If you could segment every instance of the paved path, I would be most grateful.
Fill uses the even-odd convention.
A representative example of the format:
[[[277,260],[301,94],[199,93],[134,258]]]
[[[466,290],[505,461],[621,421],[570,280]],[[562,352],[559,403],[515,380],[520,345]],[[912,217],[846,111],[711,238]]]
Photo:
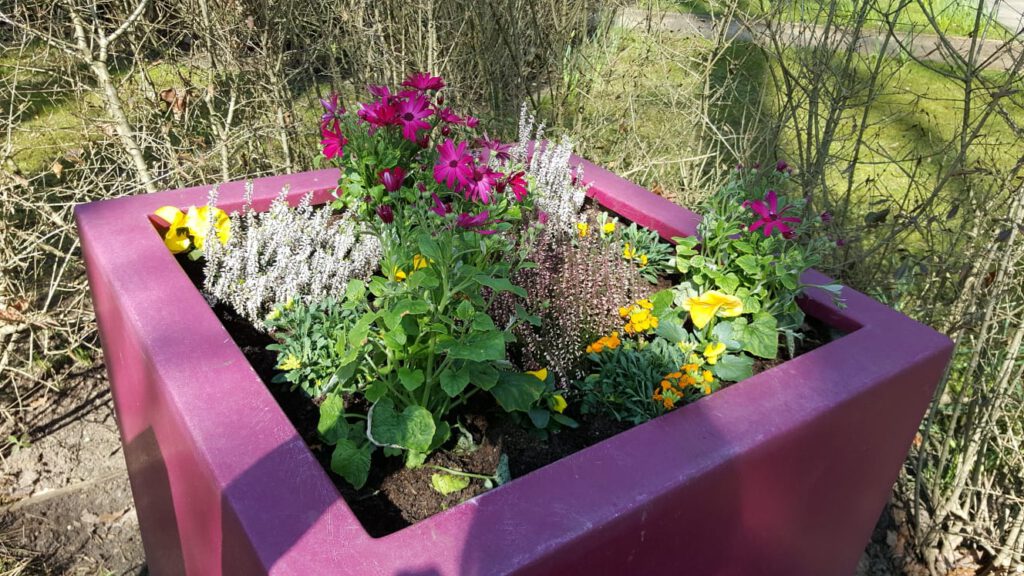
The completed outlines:
[[[688,13],[647,12],[643,10],[628,8],[620,11],[616,24],[629,28],[645,29],[652,28],[682,35],[702,36],[706,38],[715,38],[724,29],[726,38],[743,42],[758,41],[766,37],[768,29],[765,25],[757,23],[744,23],[734,19],[725,23],[722,19]],[[885,45],[887,54],[895,56],[907,50],[916,58],[927,61],[942,62],[947,58],[945,44],[939,36],[927,34],[915,34],[911,40],[909,34],[897,35],[886,44],[886,35],[882,33],[865,32],[859,40],[858,50],[865,53],[878,53]],[[985,68],[992,70],[1007,70],[1021,57],[1024,50],[1024,36],[1008,44],[998,40],[987,40],[982,42],[978,50],[979,62],[985,62]],[[778,31],[786,45],[809,46],[819,44],[824,28],[795,22],[785,24]],[[970,51],[972,42],[969,38],[949,37],[945,39],[951,48],[966,58]],[[1010,4],[1024,5],[1024,0],[997,0],[1006,4],[1000,9],[1000,21],[1020,16]]]
[[[997,0],[993,3],[996,14],[996,20],[1012,32],[1016,33],[1024,29],[1024,0]]]

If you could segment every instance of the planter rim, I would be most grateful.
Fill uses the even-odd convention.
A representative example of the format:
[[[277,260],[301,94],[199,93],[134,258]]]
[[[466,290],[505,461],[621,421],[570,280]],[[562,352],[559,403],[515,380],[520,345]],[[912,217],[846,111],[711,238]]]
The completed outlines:
[[[393,534],[370,538],[211,309],[166,248],[146,216],[162,205],[187,206],[205,204],[210,185],[78,205],[75,214],[90,273],[99,275],[119,294],[131,296],[122,302],[126,321],[137,334],[150,371],[166,384],[116,404],[125,445],[149,431],[139,413],[159,409],[166,421],[152,423],[158,442],[162,425],[189,429],[191,439],[166,437],[171,457],[178,452],[198,461],[204,479],[170,479],[186,495],[196,481],[218,485],[223,501],[194,504],[215,506],[216,524],[236,528],[250,539],[251,550],[228,550],[239,545],[211,533],[209,548],[194,554],[227,557],[228,553],[255,556],[262,571],[293,574],[313,573],[342,560],[348,572],[384,573],[430,569],[445,573],[502,573],[537,565],[589,531],[601,530],[670,490],[696,481],[701,475],[726,465],[731,459],[824,416],[828,407],[852,401],[861,391],[918,363],[948,357],[952,344],[947,337],[844,286],[845,309],[836,309],[825,292],[811,288],[802,304],[807,314],[848,333],[843,337],[682,408],[603,441]],[[700,216],[578,157],[592,198],[611,211],[669,238],[694,235]],[[261,211],[288,185],[291,203],[311,192],[316,203],[330,199],[339,171],[329,169],[254,180],[253,204]],[[218,205],[230,212],[241,207],[244,180],[219,185]],[[803,279],[804,283],[829,284],[828,277],[811,270]],[[117,379],[115,358],[110,369],[112,381]],[[103,342],[109,359],[118,353]],[[665,457],[682,464],[665,467]],[[664,445],[664,438],[686,440]],[[481,525],[501,527],[495,530],[479,530]]]

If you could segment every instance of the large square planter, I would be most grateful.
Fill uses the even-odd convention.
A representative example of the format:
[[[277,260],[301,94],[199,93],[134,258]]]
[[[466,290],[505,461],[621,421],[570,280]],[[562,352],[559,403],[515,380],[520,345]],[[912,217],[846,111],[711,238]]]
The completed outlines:
[[[79,205],[76,214],[149,569],[154,574],[448,574],[635,574],[851,576],[953,348],[946,337],[854,291],[845,289],[846,309],[836,310],[825,294],[810,293],[803,304],[806,313],[848,333],[841,338],[697,402],[618,435],[384,538],[369,536],[202,297],[164,245],[146,216],[160,206],[204,205],[209,186]],[[586,162],[592,197],[610,210],[670,237],[693,234],[699,217],[607,171]],[[323,202],[336,184],[337,171],[324,170],[255,180],[256,208],[266,207],[286,184],[295,198],[311,191]],[[243,182],[220,185],[220,203],[229,213],[242,205]],[[814,271],[807,280],[826,281]]]

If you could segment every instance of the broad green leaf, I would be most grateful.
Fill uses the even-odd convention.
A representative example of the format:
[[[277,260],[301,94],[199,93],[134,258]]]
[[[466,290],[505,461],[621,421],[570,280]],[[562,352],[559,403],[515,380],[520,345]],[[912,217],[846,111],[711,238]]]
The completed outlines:
[[[734,332],[733,321],[720,319],[712,331],[712,338],[716,341],[723,343],[731,350],[737,350],[741,348],[741,344],[736,338]]]
[[[474,331],[483,332],[495,331],[497,329],[492,318],[487,313],[478,313],[474,318],[471,326]]]
[[[328,394],[319,407],[319,418],[317,428],[318,432],[327,444],[334,444],[340,439],[346,437],[348,430],[348,424],[344,417],[344,400],[340,395],[334,394]]]
[[[652,313],[655,316],[660,318],[663,313],[672,305],[674,294],[672,290],[665,289],[654,294],[649,298],[653,306]]]
[[[441,386],[444,391],[449,397],[453,398],[459,395],[466,387],[470,381],[470,372],[468,366],[464,365],[457,370],[450,366],[441,373],[439,378]]]
[[[377,318],[377,313],[368,313],[361,316],[348,334],[348,340],[350,344],[355,347],[360,348],[365,344],[369,333],[373,323]]]
[[[683,340],[687,337],[687,332],[678,321],[670,319],[660,322],[655,334],[673,343],[677,343]]]
[[[419,369],[412,370],[406,367],[402,367],[398,369],[398,376],[401,383],[406,390],[410,392],[414,391],[420,387],[423,383],[425,378],[423,371]]]
[[[544,408],[535,407],[528,410],[528,415],[536,428],[540,429],[544,429],[548,426],[551,416],[551,412]]]
[[[498,370],[490,363],[478,362],[470,362],[465,365],[469,372],[470,382],[480,389],[489,390],[498,382],[499,374]]]
[[[760,268],[758,258],[750,254],[745,254],[734,261],[747,275],[754,276],[759,276]]]
[[[490,391],[502,408],[508,412],[517,411],[526,412],[534,405],[544,392],[545,384],[532,375],[515,372],[502,372],[499,377],[498,382]]]
[[[444,473],[434,473],[431,477],[431,484],[434,490],[443,495],[448,495],[462,490],[468,487],[470,483],[470,479],[464,476],[460,476]]]
[[[489,287],[497,292],[510,292],[523,298],[527,297],[526,291],[522,288],[513,284],[509,279],[501,277],[494,277],[482,274],[474,278],[479,285]]]
[[[442,345],[441,349],[447,352],[450,358],[480,361],[497,360],[505,360],[505,338],[502,332],[493,331],[471,334],[462,342],[450,341]]]
[[[342,439],[336,443],[331,460],[331,469],[342,477],[356,489],[360,489],[365,485],[370,468],[371,456],[373,448],[373,444],[366,444],[358,447],[352,440]]]
[[[551,416],[555,421],[564,426],[574,429],[579,427],[579,423],[574,419],[563,414],[556,413],[552,413]]]
[[[426,408],[419,406],[409,406],[399,414],[395,409],[393,401],[389,398],[383,397],[371,409],[372,413],[370,435],[374,443],[384,446],[394,446],[404,448],[411,451],[424,453],[428,451],[436,429],[433,417]]]
[[[716,365],[713,366],[713,372],[720,380],[732,382],[737,382],[752,376],[754,360],[750,356],[731,354],[726,354],[719,359]]]
[[[450,438],[451,434],[451,427],[447,422],[441,421],[436,424],[435,433],[430,446],[430,451],[436,450]]]
[[[356,279],[352,279],[347,283],[344,299],[349,302],[360,303],[365,299],[366,285],[362,280]]]
[[[779,345],[776,319],[772,315],[765,313],[759,313],[755,317],[753,322],[748,324],[734,321],[734,337],[741,342],[744,350],[756,356],[768,359],[772,359],[776,357]]]
[[[428,235],[421,235],[418,240],[419,252],[430,260],[439,261],[443,261],[441,250],[439,244],[432,238]]]
[[[475,309],[471,302],[464,300],[460,302],[455,311],[456,318],[467,321],[473,319],[476,313]]]

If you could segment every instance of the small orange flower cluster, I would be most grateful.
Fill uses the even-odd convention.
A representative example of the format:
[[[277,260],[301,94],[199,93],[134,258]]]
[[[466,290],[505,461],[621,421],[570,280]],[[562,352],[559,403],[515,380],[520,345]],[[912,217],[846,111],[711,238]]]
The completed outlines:
[[[689,363],[680,367],[679,371],[667,374],[660,383],[660,387],[654,392],[652,399],[661,403],[668,410],[675,408],[677,403],[684,398],[684,389],[689,386],[695,386],[702,390],[705,395],[710,394],[711,390],[710,385],[714,380],[712,372],[703,368],[697,363]]]
[[[633,335],[656,329],[658,326],[658,318],[651,313],[653,305],[649,299],[643,299],[630,306],[626,307],[621,307],[619,310],[620,317],[628,320],[624,328],[627,334]]]
[[[598,340],[587,346],[586,353],[600,353],[606,350],[614,349],[619,347],[621,343],[617,330],[610,335],[599,338]]]

